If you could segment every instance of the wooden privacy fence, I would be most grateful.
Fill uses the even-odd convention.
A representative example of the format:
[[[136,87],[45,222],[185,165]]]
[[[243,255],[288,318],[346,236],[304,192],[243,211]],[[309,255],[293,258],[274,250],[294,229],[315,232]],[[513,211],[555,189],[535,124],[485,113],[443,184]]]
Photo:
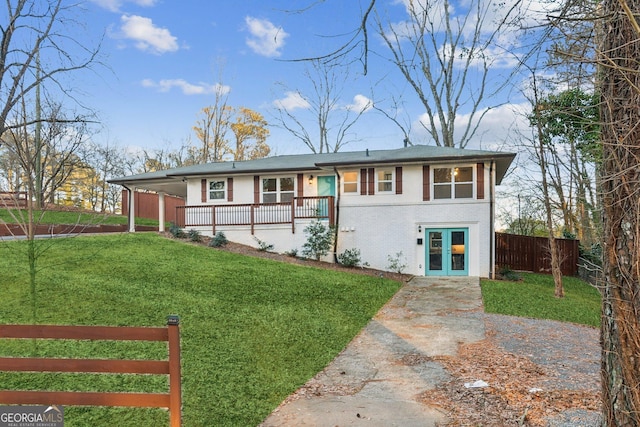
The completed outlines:
[[[27,207],[27,202],[28,196],[27,192],[21,191],[10,192],[4,191],[0,191],[0,207]]]
[[[159,220],[159,195],[156,193],[147,193],[136,191],[134,194],[134,213],[135,217]],[[170,222],[176,222],[176,207],[179,206],[184,205],[184,199],[174,196],[166,195],[164,196],[165,206],[165,221]],[[128,211],[128,205],[129,201],[128,194],[128,190],[122,190],[122,213],[126,215]]]
[[[181,389],[179,320],[177,316],[169,316],[167,327],[125,327],[91,326],[23,325],[0,325],[0,338],[33,339],[100,340],[125,341],[163,341],[168,343],[168,360],[73,359],[45,358],[24,358],[6,357],[0,358],[0,372],[38,372],[91,373],[169,375],[169,393],[94,392],[32,391],[0,391],[0,404],[23,404],[146,407],[168,408],[170,412],[170,427],[177,427],[181,426]]]
[[[551,273],[551,262],[549,238],[516,235],[503,233],[496,233],[496,269],[509,268],[514,270],[529,271],[539,273]],[[556,243],[559,251],[561,262],[561,268],[563,275],[574,276],[578,273],[579,240],[563,239],[556,239]]]

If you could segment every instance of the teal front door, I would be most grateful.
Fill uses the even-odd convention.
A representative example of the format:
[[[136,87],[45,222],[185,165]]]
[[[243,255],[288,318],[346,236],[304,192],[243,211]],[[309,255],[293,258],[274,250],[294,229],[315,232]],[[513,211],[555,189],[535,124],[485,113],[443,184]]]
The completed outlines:
[[[426,259],[426,275],[441,276],[448,276],[459,275],[464,276],[468,275],[468,228],[446,228],[444,229],[428,229],[425,231],[427,244]]]
[[[335,196],[335,176],[317,176],[317,196]],[[328,216],[328,201],[323,199],[318,201],[318,212],[319,216],[324,217]]]

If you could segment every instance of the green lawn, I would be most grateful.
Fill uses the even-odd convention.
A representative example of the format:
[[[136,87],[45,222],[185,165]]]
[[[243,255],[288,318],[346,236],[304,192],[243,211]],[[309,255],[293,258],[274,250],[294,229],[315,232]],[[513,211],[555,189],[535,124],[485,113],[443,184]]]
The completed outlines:
[[[127,217],[122,215],[93,213],[87,212],[47,210],[41,218],[41,211],[35,211],[36,218],[40,224],[117,224],[127,224]],[[0,221],[8,223],[14,223],[15,219],[11,215],[7,209],[0,209]],[[136,218],[136,225],[144,225],[157,226],[159,221],[143,218]],[[13,209],[12,210],[20,218],[24,218],[19,216],[21,213],[26,216],[26,210],[20,211]]]
[[[551,275],[521,273],[523,280],[518,282],[487,280],[482,280],[481,285],[485,311],[491,313],[503,314],[534,318],[557,320],[582,324],[596,327],[600,326],[600,318],[601,300],[599,292],[587,283],[574,277],[563,277],[563,284],[566,297],[559,299],[554,297],[554,283]]]
[[[181,316],[184,420],[184,426],[256,426],[289,394],[328,364],[397,290],[399,283],[378,278],[286,264],[243,256],[162,238],[154,234],[136,234],[48,240],[38,277],[38,315],[40,323],[163,326],[169,313]],[[48,374],[35,381],[33,375],[5,374],[0,377],[2,387],[62,389],[165,391],[166,380],[139,376],[132,378],[103,375]],[[0,243],[0,283],[2,287],[0,302],[0,322],[5,323],[30,323],[29,290],[23,242]],[[59,341],[41,344],[34,350],[32,342],[18,343],[3,341],[0,345],[2,355],[41,355],[109,357],[163,357],[167,351],[155,343],[114,344]],[[65,426],[168,426],[168,416],[163,410],[66,407]]]

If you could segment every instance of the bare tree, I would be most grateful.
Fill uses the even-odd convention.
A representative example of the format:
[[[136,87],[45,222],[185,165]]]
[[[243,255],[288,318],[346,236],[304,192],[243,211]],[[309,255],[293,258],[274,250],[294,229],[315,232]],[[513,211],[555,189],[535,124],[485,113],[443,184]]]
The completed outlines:
[[[533,111],[531,115],[533,124],[535,128],[534,144],[537,144],[537,155],[541,178],[541,187],[543,194],[545,213],[545,218],[547,227],[551,265],[551,269],[555,285],[554,294],[556,298],[564,298],[564,290],[563,286],[560,254],[556,242],[556,238],[553,219],[553,213],[549,191],[548,176],[548,166],[546,148],[548,144],[549,136],[542,125],[542,121],[540,117],[541,112],[539,107],[541,97],[538,85],[538,80],[535,72],[532,72],[532,85],[533,99],[532,106]]]
[[[47,0],[35,2],[24,0],[6,0],[5,5],[6,16],[0,22],[0,140],[4,135],[6,130],[36,123],[35,115],[28,124],[9,120],[11,114],[16,108],[20,109],[20,103],[34,93],[38,87],[45,89],[45,82],[57,87],[60,93],[68,95],[68,88],[62,78],[70,73],[88,68],[95,64],[99,50],[89,48],[80,41],[69,37],[63,30],[79,24],[71,19],[78,6],[59,0]]]
[[[11,210],[15,221],[19,224],[28,240],[27,252],[33,322],[37,321],[36,278],[39,257],[48,245],[35,242],[36,225],[40,222],[44,211],[36,212],[31,200],[43,200],[40,193],[41,184],[53,188],[58,182],[54,177],[63,177],[67,172],[72,153],[52,147],[58,144],[65,144],[77,136],[65,131],[72,125],[85,126],[89,121],[81,115],[67,116],[51,109],[51,114],[41,115],[41,100],[70,99],[80,106],[79,100],[71,98],[68,84],[63,78],[74,72],[84,70],[95,64],[99,48],[93,49],[84,44],[87,40],[74,39],[68,32],[80,22],[72,20],[78,6],[59,0],[28,1],[24,0],[7,0],[4,4],[5,13],[0,14],[0,142],[6,147],[10,147],[21,168],[21,177],[25,180],[22,186],[29,192],[26,212],[18,209]],[[40,132],[45,123],[49,133],[49,152],[43,152],[45,146],[34,134],[34,128]],[[49,183],[44,182],[44,162],[48,163],[54,170]],[[59,102],[49,102],[50,106],[64,104]]]
[[[341,105],[343,95],[349,76],[348,69],[337,64],[313,59],[305,72],[307,79],[312,86],[313,90],[307,94],[299,89],[287,91],[289,100],[294,102],[292,106],[280,100],[275,103],[276,119],[281,127],[285,129],[302,142],[314,153],[337,152],[354,138],[350,133],[352,128],[359,119],[371,106],[371,102],[367,99],[363,99],[363,103],[350,106]]]
[[[192,155],[195,163],[217,162],[222,161],[223,157],[230,152],[226,134],[229,128],[231,117],[233,110],[227,103],[227,94],[220,85],[216,92],[213,104],[202,109],[200,113],[200,117],[193,129],[197,138],[201,142],[200,147],[193,150]]]
[[[490,109],[482,106],[486,99],[508,82],[503,78],[496,88],[491,88],[488,78],[489,72],[496,62],[496,54],[490,50],[496,48],[498,38],[521,19],[518,1],[510,2],[496,20],[494,2],[481,0],[464,5],[457,3],[457,9],[467,9],[461,14],[454,14],[452,1],[411,1],[405,1],[408,19],[400,24],[388,24],[378,17],[377,28],[391,54],[391,60],[413,89],[426,112],[426,123],[421,123],[438,146],[457,147],[464,148],[475,134],[482,119]],[[455,127],[460,125],[459,116],[463,112],[467,117],[458,134]]]
[[[91,201],[92,208],[90,209],[105,213],[106,212],[115,213],[119,206],[121,199],[121,186],[117,185],[109,184],[107,180],[112,177],[126,175],[126,166],[125,152],[119,147],[108,142],[103,145],[94,143],[89,147],[87,159],[87,165],[90,169],[86,175],[84,186],[85,198]]]

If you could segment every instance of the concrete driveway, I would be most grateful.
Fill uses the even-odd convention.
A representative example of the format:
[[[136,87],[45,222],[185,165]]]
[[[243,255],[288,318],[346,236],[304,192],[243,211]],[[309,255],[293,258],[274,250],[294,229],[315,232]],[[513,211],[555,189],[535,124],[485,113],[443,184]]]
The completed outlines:
[[[435,356],[455,355],[459,344],[479,341],[485,338],[484,322],[477,316],[467,315],[482,308],[479,278],[439,278],[417,277],[406,284],[377,314],[372,320],[336,358],[330,365],[291,396],[262,423],[262,427],[289,426],[387,426],[421,427],[434,426],[446,422],[444,414],[436,408],[420,403],[420,394],[448,380],[448,374],[439,363],[430,359]]]

